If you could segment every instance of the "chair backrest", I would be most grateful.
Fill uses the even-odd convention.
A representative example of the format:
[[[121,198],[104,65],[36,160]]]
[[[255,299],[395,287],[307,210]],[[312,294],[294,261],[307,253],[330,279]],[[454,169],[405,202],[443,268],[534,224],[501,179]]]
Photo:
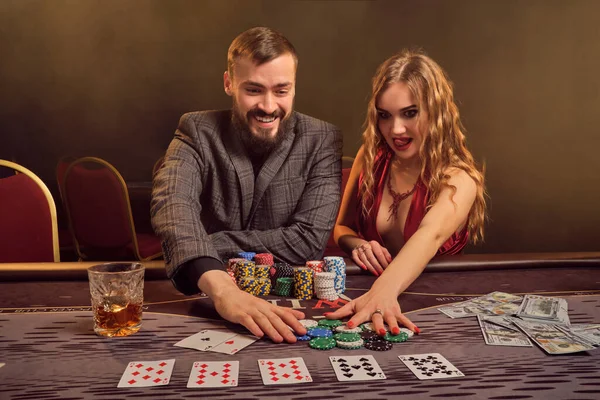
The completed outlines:
[[[60,195],[62,200],[63,196],[62,189],[63,185],[63,181],[65,173],[70,164],[74,162],[77,158],[70,156],[66,156],[59,159],[59,160],[56,166],[55,174]]]
[[[124,255],[128,246],[135,249],[136,254],[138,248],[128,192],[125,181],[115,167],[101,159],[93,157],[84,157],[74,161],[67,167],[62,180],[62,193],[70,228],[74,238],[76,249],[80,258],[96,258],[96,254],[113,254],[117,257]]]
[[[15,170],[17,174],[0,179],[0,262],[60,262],[56,208],[53,197],[45,184],[32,172],[26,168],[10,161],[0,160],[0,166]]]

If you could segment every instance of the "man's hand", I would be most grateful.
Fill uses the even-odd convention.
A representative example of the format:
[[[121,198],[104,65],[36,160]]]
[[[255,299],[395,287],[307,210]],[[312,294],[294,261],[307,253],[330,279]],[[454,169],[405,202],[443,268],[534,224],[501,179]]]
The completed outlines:
[[[212,299],[217,312],[226,320],[243,325],[254,335],[260,337],[266,335],[277,344],[285,340],[290,343],[296,342],[296,338],[290,328],[300,335],[306,334],[306,330],[298,320],[304,318],[304,314],[299,311],[274,305],[241,290],[234,284],[228,274],[219,270],[213,270],[203,274],[198,282],[199,288]]]

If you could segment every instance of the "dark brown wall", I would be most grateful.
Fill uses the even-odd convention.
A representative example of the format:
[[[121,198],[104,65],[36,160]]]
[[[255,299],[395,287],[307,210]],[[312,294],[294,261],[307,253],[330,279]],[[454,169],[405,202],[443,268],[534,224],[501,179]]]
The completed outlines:
[[[600,247],[600,161],[597,155],[600,144],[600,1],[505,0],[375,1],[126,1],[1,0],[0,9],[0,158],[14,159],[36,172],[54,188],[53,169],[62,155],[96,155],[113,162],[129,181],[149,181],[152,165],[168,145],[180,115],[186,111],[229,107],[230,99],[221,91],[227,46],[240,31],[262,24],[280,30],[294,43],[300,54],[296,109],[334,123],[344,129],[344,154],[353,155],[358,148],[371,77],[378,63],[405,46],[421,46],[447,70],[454,82],[471,148],[476,158],[486,163],[490,204],[490,221],[486,243],[472,252],[597,251]]]

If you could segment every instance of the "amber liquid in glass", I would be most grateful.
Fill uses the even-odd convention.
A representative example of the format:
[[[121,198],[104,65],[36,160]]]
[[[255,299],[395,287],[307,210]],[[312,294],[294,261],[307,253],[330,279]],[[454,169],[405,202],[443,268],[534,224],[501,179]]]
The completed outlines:
[[[127,336],[137,332],[141,328],[142,312],[142,304],[128,304],[124,306],[117,304],[97,305],[94,311],[95,325],[95,332],[100,335],[110,337]]]

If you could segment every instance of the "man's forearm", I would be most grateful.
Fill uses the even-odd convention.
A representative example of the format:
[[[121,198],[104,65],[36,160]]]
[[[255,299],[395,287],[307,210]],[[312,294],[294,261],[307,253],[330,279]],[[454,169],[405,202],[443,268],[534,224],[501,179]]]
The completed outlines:
[[[213,300],[225,297],[227,292],[228,293],[234,290],[239,290],[231,278],[225,271],[219,270],[212,270],[204,273],[197,282],[197,285],[201,291]]]

